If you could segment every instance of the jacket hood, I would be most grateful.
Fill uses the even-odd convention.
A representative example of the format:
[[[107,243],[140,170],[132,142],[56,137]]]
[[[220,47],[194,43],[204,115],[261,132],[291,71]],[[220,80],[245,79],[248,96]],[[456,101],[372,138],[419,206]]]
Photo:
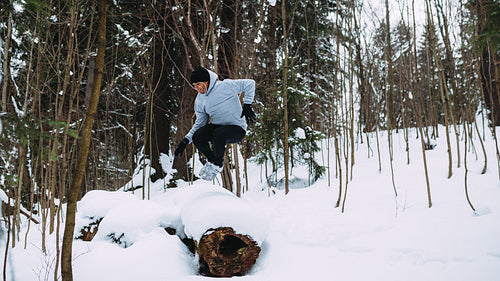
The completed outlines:
[[[208,96],[213,88],[213,87],[218,79],[218,75],[214,72],[210,70],[207,69],[208,72],[210,77],[209,86],[207,90],[207,91],[206,95]]]

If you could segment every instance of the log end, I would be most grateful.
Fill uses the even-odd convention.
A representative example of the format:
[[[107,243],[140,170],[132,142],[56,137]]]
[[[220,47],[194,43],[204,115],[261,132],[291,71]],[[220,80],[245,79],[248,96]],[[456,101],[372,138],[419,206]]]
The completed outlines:
[[[250,270],[255,263],[260,253],[261,249],[253,239],[246,235],[235,233],[231,227],[220,227],[220,228],[208,230],[202,237],[198,245],[200,270],[200,274],[208,276],[224,277],[241,276]]]

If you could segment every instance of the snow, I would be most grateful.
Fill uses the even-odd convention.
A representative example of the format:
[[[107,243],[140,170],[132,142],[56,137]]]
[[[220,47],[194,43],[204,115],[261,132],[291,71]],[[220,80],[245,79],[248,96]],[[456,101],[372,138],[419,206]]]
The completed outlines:
[[[306,139],[306,134],[304,130],[305,129],[303,129],[299,127],[295,130],[295,135],[297,138],[302,140]]]
[[[128,192],[92,191],[86,194],[78,204],[77,229],[99,217],[103,218],[96,236],[91,242],[74,240],[74,276],[77,281],[96,280],[213,280],[197,274],[197,257],[191,254],[177,235],[169,235],[164,228],[173,227],[179,235],[198,239],[209,226],[231,225],[237,230],[249,234],[260,243],[262,251],[253,269],[239,280],[340,280],[344,281],[373,280],[395,281],[446,280],[460,281],[471,280],[494,281],[500,280],[500,186],[495,158],[495,144],[490,134],[484,139],[489,161],[487,173],[481,174],[485,161],[476,135],[474,140],[475,150],[469,146],[467,159],[469,196],[476,211],[471,210],[465,196],[464,144],[461,138],[461,164],[459,169],[455,147],[453,147],[453,177],[447,178],[448,164],[445,134],[442,127],[434,149],[426,151],[431,187],[432,208],[428,208],[428,197],[419,140],[414,130],[410,130],[410,164],[407,159],[403,134],[393,132],[394,154],[394,181],[399,196],[395,196],[390,168],[386,132],[380,132],[380,143],[382,168],[379,173],[376,146],[368,148],[367,143],[356,143],[356,161],[347,188],[347,196],[344,207],[336,207],[339,191],[339,181],[332,166],[330,187],[326,175],[316,182],[308,184],[307,167],[294,167],[290,192],[286,196],[281,186],[269,189],[262,175],[263,167],[249,161],[249,189],[240,199],[220,186],[199,180],[192,184],[179,181],[179,187],[167,189],[162,181],[150,184],[150,200],[143,200],[142,191]],[[24,246],[27,223],[21,226],[20,241],[14,249],[9,249],[7,280],[53,280],[55,253],[55,234],[47,235],[47,252],[42,254],[40,225],[31,225],[25,250]],[[316,155],[318,163],[325,163],[327,156],[326,146],[323,142],[323,152]],[[121,236],[122,244],[111,242],[110,235]],[[370,144],[376,144],[375,134],[369,134]],[[335,163],[334,155],[329,154],[330,163]],[[346,180],[344,176],[342,193],[344,196]],[[4,254],[5,246],[2,240],[0,251]],[[278,180],[284,176],[278,171]],[[135,176],[142,179],[141,172]]]
[[[274,6],[276,5],[276,0],[268,0],[269,5]]]
[[[197,185],[190,188],[196,190],[196,193],[200,192],[201,194],[185,203],[182,209],[181,214],[182,222],[184,223],[186,235],[194,240],[199,241],[202,236],[208,229],[227,226],[231,226],[236,233],[246,234],[252,237],[260,245],[265,239],[269,230],[269,223],[264,213],[260,210],[254,207],[247,201],[241,200],[233,194],[223,190],[219,191],[205,191],[213,188],[205,184]]]
[[[123,236],[120,243],[126,247],[138,241],[144,236],[159,228],[162,230],[168,226],[181,231],[182,229],[179,219],[178,210],[175,208],[166,208],[152,202],[144,201],[138,199],[127,204],[123,204],[110,210],[99,225],[99,231],[94,239],[98,240],[110,241],[110,235],[117,237]]]
[[[90,243],[76,240],[74,244],[75,254],[76,258],[74,264],[74,280],[114,280],[118,281],[131,280],[179,280],[186,277],[195,275],[193,260],[188,251],[179,239],[175,236],[170,236],[162,229],[156,228],[144,236],[138,241],[126,249],[122,248],[111,243],[99,241]]]

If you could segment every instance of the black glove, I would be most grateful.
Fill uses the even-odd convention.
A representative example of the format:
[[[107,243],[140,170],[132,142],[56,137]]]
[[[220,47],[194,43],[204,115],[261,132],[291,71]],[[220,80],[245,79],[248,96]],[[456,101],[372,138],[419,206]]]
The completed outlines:
[[[241,117],[245,116],[247,123],[251,123],[255,122],[256,118],[256,115],[253,110],[251,106],[251,104],[244,104],[243,107],[242,113],[240,117]]]
[[[175,156],[179,156],[178,155],[182,156],[183,152],[188,144],[189,144],[189,140],[186,138],[184,138],[178,145],[175,151]]]

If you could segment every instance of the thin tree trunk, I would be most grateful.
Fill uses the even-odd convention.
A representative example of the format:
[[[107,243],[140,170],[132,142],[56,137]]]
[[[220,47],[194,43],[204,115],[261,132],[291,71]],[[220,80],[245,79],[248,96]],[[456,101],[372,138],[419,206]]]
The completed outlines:
[[[192,8],[192,1],[188,0],[188,10],[186,19],[189,27],[189,37],[191,40],[197,51],[197,52],[201,66],[204,66],[205,58],[203,49],[197,38],[197,37],[192,27],[193,25],[191,20]],[[177,0],[176,0],[177,6],[181,6]]]
[[[264,6],[267,1],[263,0],[260,0],[260,6],[259,4],[260,9],[259,14],[260,15],[258,25],[255,32],[254,37],[253,35],[254,40],[252,40],[253,44],[252,48],[251,49],[251,56],[249,64],[249,74],[245,77],[250,78],[251,78],[253,74],[253,70],[256,62],[256,56],[257,52],[256,51],[255,52],[257,43],[255,39],[257,39],[262,29],[263,24],[266,14],[264,11]]]
[[[93,124],[97,110],[104,67],[104,59],[106,43],[106,0],[99,0],[98,4],[99,24],[98,22],[97,42],[96,71],[92,94],[86,116],[81,138],[80,149],[74,175],[72,181],[67,198],[67,210],[65,228],[63,239],[61,262],[62,281],[73,281],[72,262],[72,254],[73,234],[75,225],[76,205],[78,196],[86,167],[89,150]]]
[[[349,47],[350,61],[351,67],[349,68],[351,72],[349,75],[350,82],[349,83],[349,105],[350,127],[349,131],[350,137],[351,149],[350,153],[351,153],[350,177],[352,181],[353,175],[353,170],[355,163],[355,152],[354,137],[355,133],[354,128],[354,88],[353,90],[354,82],[354,66],[355,68],[354,59],[354,52],[352,46],[352,40],[350,40]],[[353,19],[350,21],[353,21],[353,31],[358,29],[356,17],[356,12],[353,4],[352,11]],[[355,36],[350,36],[353,37]]]
[[[333,136],[334,140],[335,156],[336,160],[335,163],[338,168],[339,172],[339,184],[338,188],[339,190],[337,200],[335,207],[337,208],[340,207],[340,203],[342,198],[342,170],[340,157],[339,142],[337,133],[336,120],[337,115],[335,110],[336,108],[337,90],[339,67],[340,69],[340,56],[336,56],[334,67],[335,66],[333,87],[333,91],[331,103],[331,113]],[[342,29],[339,23],[339,18],[340,11],[336,11],[336,27],[338,30]],[[336,45],[336,54],[340,54],[340,36],[337,36]],[[338,8],[340,0],[336,0],[336,4]],[[337,168],[336,171],[337,174]]]
[[[237,196],[240,197],[241,197],[242,190],[241,185],[240,175],[238,151],[238,146],[237,144],[233,144],[233,150],[235,165],[235,172],[237,191]]]
[[[393,188],[396,196],[398,195],[395,183],[394,175],[393,158],[392,130],[397,125],[394,120],[393,97],[393,69],[392,54],[391,31],[390,26],[389,5],[388,0],[385,0],[386,11],[386,15],[387,35],[386,33],[387,47],[388,77],[389,89],[386,95],[386,108],[387,122],[388,142],[389,156],[390,160],[391,176]]]
[[[245,191],[248,191],[249,187],[248,177],[247,164],[248,154],[248,150],[249,150],[247,146],[248,146],[246,139],[243,140],[243,144],[244,150],[243,148],[244,154],[243,152],[244,164],[244,169],[245,187]]]
[[[449,134],[449,122],[448,124],[449,115],[447,103],[445,96],[446,81],[444,81],[444,75],[441,74],[443,70],[440,66],[439,59],[437,55],[438,50],[436,45],[435,38],[434,26],[431,18],[432,14],[430,4],[428,0],[426,0],[427,25],[429,26],[431,34],[431,51],[436,62],[439,73],[440,88],[441,100],[443,105],[444,119],[446,133],[446,137],[448,150],[448,158],[449,162],[448,169],[448,178],[452,178],[452,156],[450,139]]]
[[[10,63],[11,59],[10,54],[10,45],[12,37],[12,33],[13,25],[12,27],[13,17],[13,0],[10,0],[10,3],[8,7],[9,11],[8,13],[7,28],[7,33],[3,48],[4,48],[4,55],[2,64],[3,66],[2,88],[1,99],[1,109],[4,113],[8,111],[7,105],[8,99],[8,88],[11,77],[10,72]]]
[[[10,235],[10,228],[12,227],[11,222],[10,216],[8,214],[7,219],[8,226],[7,231],[7,237],[4,255],[3,270],[3,281],[7,281],[6,272],[7,274],[7,267],[8,255]]]
[[[470,199],[468,191],[468,175],[467,156],[467,140],[468,138],[466,134],[465,138],[464,149],[464,166],[465,170],[464,181],[465,193],[467,201],[472,210],[475,212],[475,209]],[[467,135],[467,132],[466,123],[464,122],[463,121],[464,131]]]
[[[474,126],[476,130],[476,132],[482,148],[484,159],[484,164],[483,169],[481,173],[481,174],[485,174],[487,169],[487,155],[483,140],[482,140],[479,129],[477,123],[477,122],[474,118]]]
[[[423,99],[417,99],[413,102],[417,110],[417,117],[416,117],[418,129],[420,133],[420,138],[424,169],[425,176],[426,180],[427,193],[428,197],[428,208],[432,207],[430,183],[428,172],[425,142],[424,137],[422,117],[422,106],[423,104],[418,101],[423,101]],[[415,0],[412,0],[413,27],[413,49],[414,57],[417,58],[416,39],[416,35],[415,6]],[[416,83],[414,83],[418,97],[422,96],[421,89],[419,86],[420,77],[417,67],[418,69],[416,58],[414,65],[411,60],[412,67],[416,76]]]
[[[459,96],[456,84],[455,77],[456,70],[453,56],[453,52],[451,48],[450,38],[448,24],[448,20],[444,11],[442,4],[440,0],[435,0],[436,7],[436,11],[439,25],[445,48],[446,56],[446,63],[449,70],[449,78],[452,90],[454,95]],[[449,92],[448,87],[444,81],[445,88],[445,92],[447,100],[447,105],[449,109],[451,121],[453,125],[456,138],[457,152],[457,168],[460,168],[461,163],[459,139],[459,130],[458,132],[454,111],[452,108],[452,104]],[[442,67],[442,76],[444,76],[444,67]],[[441,19],[443,20],[443,24],[441,24]],[[459,110],[455,108],[455,112]]]
[[[287,17],[286,8],[286,1],[282,0],[282,13],[283,35],[284,64],[283,81],[283,96],[284,118],[284,156],[285,178],[285,194],[288,194],[289,190],[289,154],[288,131],[288,108],[287,87],[288,65],[287,34],[287,28],[286,21]]]
[[[343,148],[342,152],[344,157],[345,163],[345,185],[342,204],[341,212],[343,213],[345,209],[346,198],[348,194],[349,179],[349,154],[349,129],[347,125],[349,121],[349,108],[347,94],[346,84],[347,82],[345,78],[341,82],[342,86],[341,88],[345,94],[341,96],[341,109],[342,123],[346,124],[343,129]],[[348,60],[344,60],[344,69],[348,69]],[[347,26],[350,28],[350,24],[348,22]]]
[[[223,183],[223,187],[228,190],[228,191],[233,192],[233,184],[231,172],[230,173],[231,166],[229,162],[230,149],[230,145],[227,145],[223,164],[223,170],[221,175]]]

